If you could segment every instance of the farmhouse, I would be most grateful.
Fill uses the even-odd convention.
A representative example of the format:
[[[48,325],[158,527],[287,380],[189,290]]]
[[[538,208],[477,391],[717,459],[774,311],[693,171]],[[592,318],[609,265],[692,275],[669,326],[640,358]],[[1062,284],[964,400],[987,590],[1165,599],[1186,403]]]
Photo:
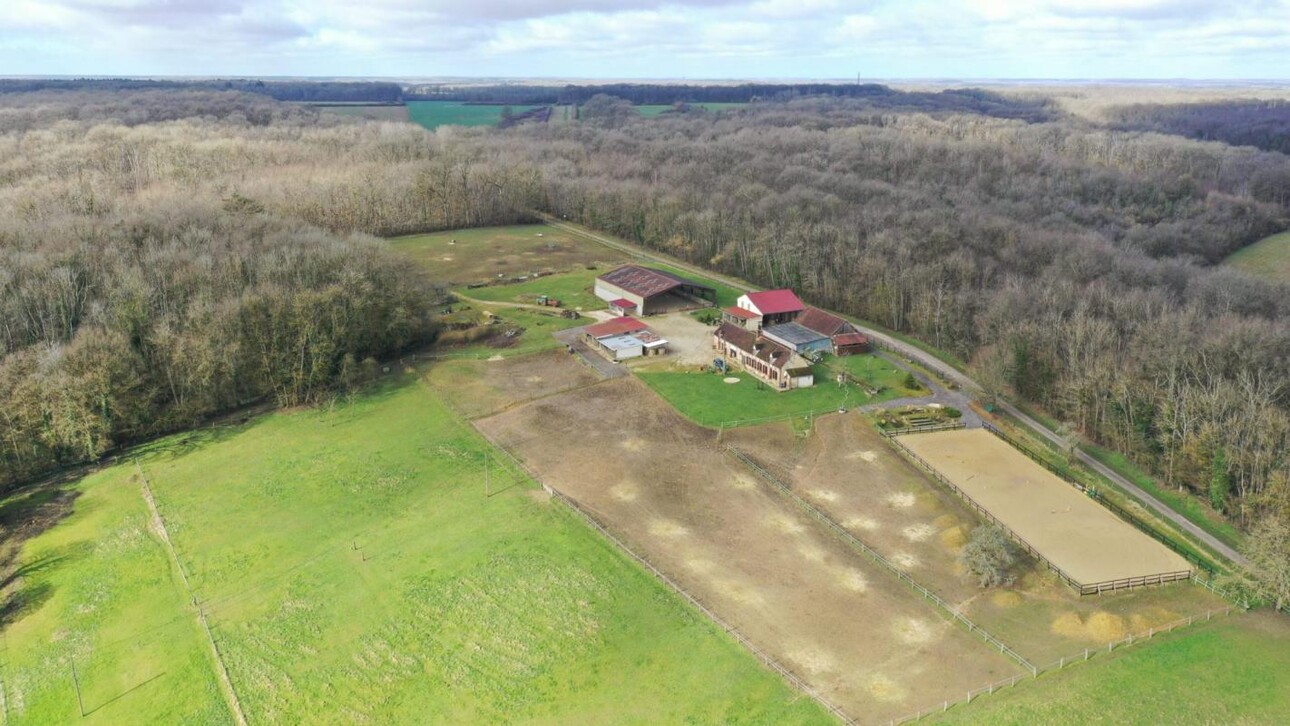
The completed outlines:
[[[831,350],[836,355],[849,355],[867,352],[869,345],[867,337],[859,333],[853,325],[840,317],[814,307],[808,307],[793,321],[798,325],[826,337],[829,343],[823,350]]]
[[[749,321],[756,321],[756,325],[747,325],[743,327],[758,329],[762,327],[793,321],[806,307],[792,290],[786,289],[747,293],[739,297],[735,307],[753,314]]]
[[[660,355],[667,352],[667,340],[657,335],[638,319],[630,317],[618,317],[607,321],[586,327],[582,334],[590,346],[601,351],[609,358],[616,361],[645,356]]]
[[[728,363],[736,365],[779,391],[812,386],[814,382],[811,364],[794,350],[745,328],[729,323],[722,323],[714,333],[714,347]]]
[[[594,289],[595,295],[608,303],[617,314],[624,315],[633,310],[640,315],[648,315],[715,306],[716,289],[664,271],[631,264],[615,269],[596,278]]]

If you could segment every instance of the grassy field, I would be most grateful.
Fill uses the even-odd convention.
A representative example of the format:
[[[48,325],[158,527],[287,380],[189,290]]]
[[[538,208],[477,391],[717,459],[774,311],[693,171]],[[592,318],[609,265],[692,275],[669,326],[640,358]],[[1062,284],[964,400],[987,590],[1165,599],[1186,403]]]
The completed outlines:
[[[498,335],[491,338],[465,344],[436,346],[435,354],[439,354],[472,358],[509,357],[521,356],[561,347],[561,343],[552,336],[555,331],[588,324],[588,318],[572,320],[532,310],[498,307],[495,311],[502,321],[497,327]],[[507,338],[500,337],[500,331],[513,329],[523,330],[518,336]]]
[[[887,360],[876,355],[867,354],[848,356],[826,356],[822,363],[829,368],[846,372],[855,377],[868,382],[872,386],[881,390],[893,390],[900,397],[930,395],[929,391],[924,388],[908,389],[904,384],[908,373],[897,367]]]
[[[542,271],[563,271],[599,263],[608,264],[624,261],[623,255],[603,245],[543,224],[533,224],[446,231],[388,239],[390,246],[421,264],[433,280],[447,284],[466,284],[495,280],[498,276],[515,277]]]
[[[1290,232],[1285,232],[1263,239],[1238,251],[1227,258],[1226,263],[1249,272],[1275,281],[1290,282]]]
[[[472,126],[487,126],[496,125],[501,119],[504,105],[488,105],[468,104],[460,102],[434,101],[415,101],[406,103],[410,120],[428,129],[432,129],[447,125]],[[510,107],[516,115],[536,108],[536,106],[516,105]]]
[[[840,386],[833,382],[833,376],[822,366],[816,365],[816,385],[809,388],[780,392],[759,384],[758,380],[743,372],[732,372],[729,377],[739,378],[739,384],[724,383],[725,375],[710,373],[641,370],[637,372],[639,378],[689,419],[703,426],[716,427],[731,421],[765,418],[850,407],[875,401],[887,400],[905,395],[902,389],[890,389],[876,397],[871,397],[859,387],[851,384]]]
[[[520,283],[459,290],[459,294],[478,300],[535,304],[538,296],[545,295],[561,300],[562,307],[578,310],[597,310],[606,308],[607,304],[594,295],[593,289],[596,277],[611,268],[607,266],[589,270],[583,269],[534,279]]]
[[[642,117],[656,117],[669,112],[675,107],[670,104],[644,104],[635,106]],[[701,107],[711,112],[715,112],[724,110],[742,108],[748,105],[747,103],[692,103],[691,107]]]
[[[490,473],[493,496],[485,498],[484,459],[492,449],[411,374],[334,409],[273,413],[234,428],[208,429],[168,438],[141,451],[140,458],[185,569],[210,618],[231,678],[250,722],[315,722],[322,713],[333,721],[406,722],[828,722],[812,701],[802,698],[580,521],[495,460]],[[22,560],[32,564],[19,587],[31,603],[7,628],[8,648],[3,669],[10,723],[73,723],[77,707],[65,658],[76,653],[87,709],[100,722],[228,723],[200,632],[158,541],[147,532],[145,505],[125,464],[78,482],[70,516],[26,545]]]
[[[945,716],[938,716],[930,722],[952,724],[1005,724],[1094,723],[1141,724],[1178,723],[1215,724],[1281,724],[1290,710],[1290,626],[1286,618],[1264,613],[1251,613],[1168,635],[1148,645],[1125,648],[1112,655],[1048,674],[964,706],[956,706]]]
[[[25,528],[32,537],[18,551],[17,577],[6,584],[3,617],[5,652],[1,671],[7,724],[102,723],[160,723],[227,724],[232,719],[220,694],[205,638],[161,543],[150,529],[148,511],[132,466],[122,465],[68,484],[42,486],[6,498],[0,506],[6,550],[17,546]],[[86,718],[78,719],[79,708],[71,674],[73,663],[77,671]]]

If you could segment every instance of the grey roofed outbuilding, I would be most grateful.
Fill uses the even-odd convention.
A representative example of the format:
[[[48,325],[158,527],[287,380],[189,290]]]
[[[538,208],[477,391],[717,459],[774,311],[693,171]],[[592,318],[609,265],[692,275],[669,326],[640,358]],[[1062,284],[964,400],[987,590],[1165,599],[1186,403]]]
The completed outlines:
[[[796,347],[800,347],[828,339],[828,337],[794,322],[787,322],[764,328],[762,334],[768,337],[778,340]]]

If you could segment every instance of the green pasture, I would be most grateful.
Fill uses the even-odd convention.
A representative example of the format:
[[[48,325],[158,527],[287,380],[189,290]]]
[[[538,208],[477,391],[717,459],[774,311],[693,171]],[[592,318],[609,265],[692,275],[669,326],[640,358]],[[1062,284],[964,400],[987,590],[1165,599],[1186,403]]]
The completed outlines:
[[[410,120],[430,130],[447,125],[470,126],[495,126],[502,118],[503,104],[490,105],[468,104],[460,102],[438,101],[414,101],[406,103]],[[514,105],[510,108],[517,115],[537,107],[529,105]]]
[[[1143,645],[1130,647],[1022,683],[992,695],[983,695],[971,704],[953,707],[946,715],[937,714],[930,722],[950,724],[1067,724],[1106,723],[1151,725],[1165,723],[1220,724],[1281,724],[1290,710],[1290,625],[1285,617],[1264,613],[1252,613],[1178,631]]]
[[[577,310],[597,310],[606,308],[607,304],[594,295],[595,277],[612,268],[604,267],[589,270],[583,269],[572,272],[540,277],[519,283],[458,290],[459,295],[483,301],[535,304],[540,296],[545,295],[560,300],[563,308],[571,308]]]
[[[234,427],[207,429],[170,437],[138,452],[177,550],[209,618],[234,687],[250,723],[358,722],[387,723],[576,722],[827,723],[823,713],[560,505],[549,501],[411,374],[356,399],[324,409],[274,413]],[[230,723],[196,619],[155,535],[148,531],[145,504],[127,463],[67,486],[76,496],[68,516],[22,547],[21,607],[7,621],[3,676],[9,723],[80,723],[68,658],[76,656],[89,723]],[[12,496],[3,505],[9,516],[31,506]],[[485,496],[485,458],[492,495]]]
[[[1284,232],[1263,239],[1234,253],[1227,258],[1226,263],[1253,274],[1275,281],[1290,282],[1290,232]]]
[[[509,226],[454,230],[392,238],[387,241],[390,246],[419,263],[431,279],[442,284],[460,285],[497,280],[498,276],[513,277],[544,271],[563,271],[599,263],[610,264],[625,259],[622,254],[604,245],[544,224],[529,224]]]
[[[816,386],[779,392],[741,371],[731,372],[728,376],[719,373],[639,370],[636,376],[689,419],[703,426],[717,427],[726,422],[766,418],[835,410],[899,397],[905,394],[899,389],[892,388],[873,398],[861,388],[852,384],[838,385],[829,370],[821,364],[814,367]],[[725,383],[726,376],[739,379],[739,383]]]

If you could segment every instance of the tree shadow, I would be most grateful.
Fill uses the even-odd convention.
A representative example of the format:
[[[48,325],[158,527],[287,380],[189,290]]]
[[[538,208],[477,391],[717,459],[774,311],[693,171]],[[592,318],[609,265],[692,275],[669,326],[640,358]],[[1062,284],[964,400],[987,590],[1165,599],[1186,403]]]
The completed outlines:
[[[84,716],[89,716],[107,706],[119,700],[161,678],[166,674],[165,670],[135,685],[106,701],[85,712]]]
[[[34,560],[23,562],[19,560],[25,543],[50,529],[70,515],[81,492],[74,485],[83,477],[83,472],[64,472],[33,485],[8,492],[0,502],[0,629],[6,628],[22,616],[38,607],[52,596],[54,588],[46,582],[28,582],[33,578],[75,555],[74,548],[46,554]]]

